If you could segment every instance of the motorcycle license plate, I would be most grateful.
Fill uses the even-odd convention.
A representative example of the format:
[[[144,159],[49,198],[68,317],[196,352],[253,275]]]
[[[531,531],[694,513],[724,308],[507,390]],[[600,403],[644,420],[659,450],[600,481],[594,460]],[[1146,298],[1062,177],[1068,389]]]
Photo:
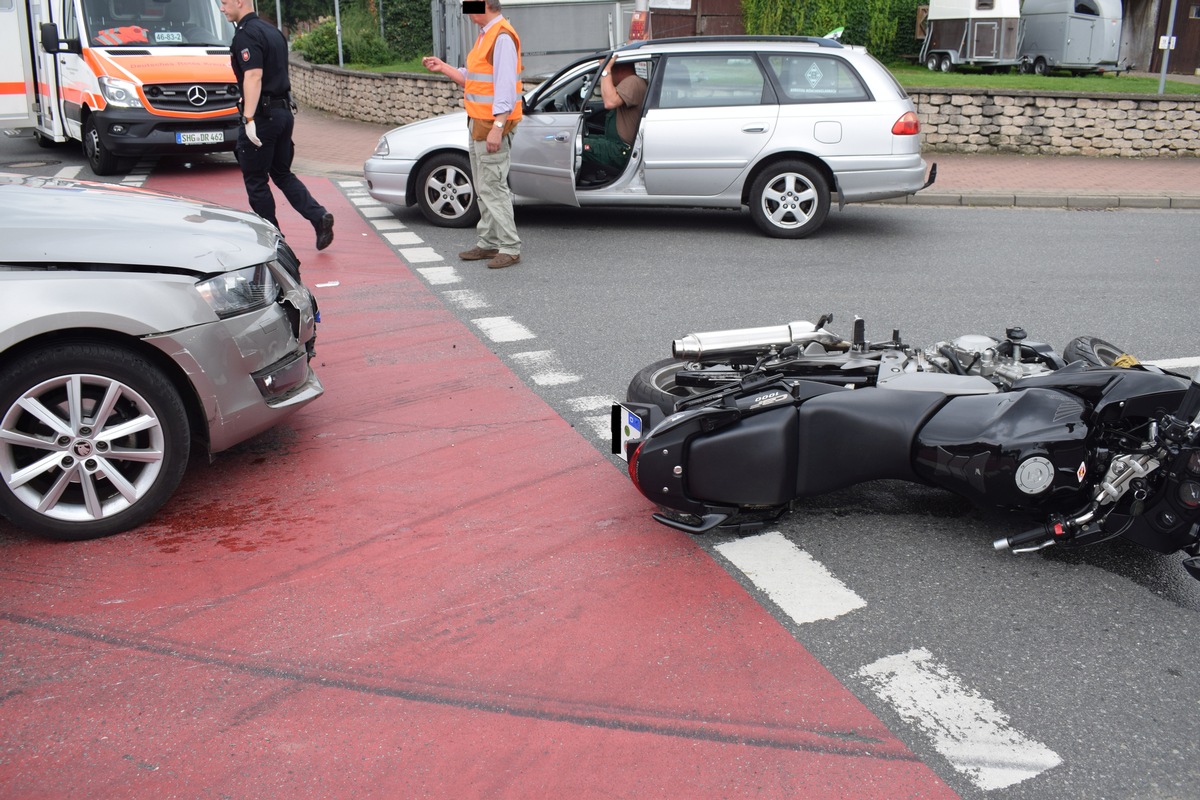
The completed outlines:
[[[620,455],[622,459],[628,460],[626,448],[626,443],[640,440],[645,426],[644,420],[635,412],[620,404],[613,404],[611,409],[612,419],[612,453]]]
[[[176,137],[177,144],[186,145],[217,144],[224,143],[224,133],[220,131],[205,131],[201,132],[177,132]]]

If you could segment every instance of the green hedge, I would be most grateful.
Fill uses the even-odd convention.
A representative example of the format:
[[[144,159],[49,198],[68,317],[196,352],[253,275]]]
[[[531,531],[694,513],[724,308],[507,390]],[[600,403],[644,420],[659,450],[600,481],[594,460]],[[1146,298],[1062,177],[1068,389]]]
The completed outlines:
[[[743,17],[746,33],[754,35],[794,35],[821,36],[839,27],[845,28],[841,39],[844,43],[863,45],[877,58],[886,61],[918,51],[919,45],[915,37],[916,12],[923,0],[788,0],[742,0]]]

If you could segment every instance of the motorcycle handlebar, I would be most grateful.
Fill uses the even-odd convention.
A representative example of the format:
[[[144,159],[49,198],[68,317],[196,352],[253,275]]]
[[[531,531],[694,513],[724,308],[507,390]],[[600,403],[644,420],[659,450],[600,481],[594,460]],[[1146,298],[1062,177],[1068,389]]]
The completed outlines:
[[[998,551],[1009,550],[1015,551],[1021,548],[1034,544],[1049,543],[1053,541],[1053,532],[1050,525],[1046,525],[1009,537],[997,539],[993,543],[994,549]]]

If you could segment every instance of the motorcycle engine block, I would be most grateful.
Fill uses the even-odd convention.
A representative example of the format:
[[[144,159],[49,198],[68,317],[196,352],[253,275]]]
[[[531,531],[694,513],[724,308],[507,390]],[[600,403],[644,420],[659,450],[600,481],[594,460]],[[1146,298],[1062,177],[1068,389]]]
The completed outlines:
[[[999,341],[984,335],[971,334],[961,336],[950,342],[939,342],[923,352],[924,357],[933,370],[954,374],[978,375],[986,378],[999,385],[1009,387],[1014,381],[1030,376],[1052,372],[1051,368],[1040,362],[1018,360],[1006,352]]]

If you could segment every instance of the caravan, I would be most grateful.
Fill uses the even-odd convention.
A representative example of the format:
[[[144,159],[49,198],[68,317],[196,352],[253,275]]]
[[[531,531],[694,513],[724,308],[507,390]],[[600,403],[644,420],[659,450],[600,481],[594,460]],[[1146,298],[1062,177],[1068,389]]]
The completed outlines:
[[[931,0],[926,21],[926,35],[920,58],[930,70],[948,72],[962,64],[971,64],[989,69],[995,67],[1010,67],[1020,63],[1019,50],[1021,27],[1020,0]]]
[[[228,54],[234,28],[223,16],[216,0],[0,0],[0,124],[10,128],[33,127],[40,144],[79,140],[93,172],[104,176],[118,172],[121,157],[151,153],[233,151],[239,130],[238,89]]]
[[[1099,71],[1108,68],[1116,69],[1118,65],[1123,14],[1121,0],[1025,0],[1021,10],[1024,27],[1021,49],[1021,70],[1043,75],[1052,69],[1065,69],[1077,73]]]

